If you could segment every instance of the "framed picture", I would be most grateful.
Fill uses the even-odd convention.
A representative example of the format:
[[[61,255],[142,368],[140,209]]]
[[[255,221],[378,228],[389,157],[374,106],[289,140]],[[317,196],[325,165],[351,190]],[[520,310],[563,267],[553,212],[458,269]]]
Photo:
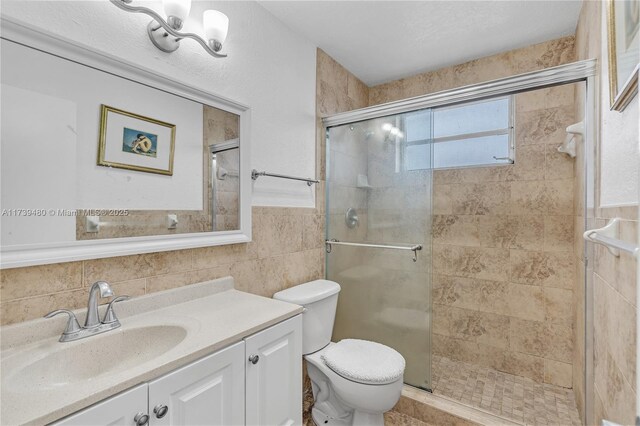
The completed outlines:
[[[100,136],[98,154],[98,165],[172,176],[176,126],[171,124],[104,105],[101,105]]]
[[[608,38],[609,60],[610,100],[612,110],[622,111],[638,92],[638,78],[640,58],[639,40],[640,36],[640,0],[608,0]]]

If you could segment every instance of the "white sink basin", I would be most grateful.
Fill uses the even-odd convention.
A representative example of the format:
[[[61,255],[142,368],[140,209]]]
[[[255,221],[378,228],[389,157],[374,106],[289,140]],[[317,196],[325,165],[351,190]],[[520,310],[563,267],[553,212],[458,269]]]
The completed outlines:
[[[184,340],[187,335],[187,330],[179,326],[169,325],[167,326],[148,326],[125,329],[121,328],[99,335],[68,343],[56,343],[53,349],[38,351],[30,351],[30,355],[41,353],[45,356],[23,356],[19,353],[3,361],[3,369],[7,368],[9,363],[17,367],[5,369],[13,372],[5,383],[7,390],[14,392],[33,392],[34,389],[47,390],[57,389],[81,381],[93,380],[114,371],[130,369],[147,362],[167,352]]]

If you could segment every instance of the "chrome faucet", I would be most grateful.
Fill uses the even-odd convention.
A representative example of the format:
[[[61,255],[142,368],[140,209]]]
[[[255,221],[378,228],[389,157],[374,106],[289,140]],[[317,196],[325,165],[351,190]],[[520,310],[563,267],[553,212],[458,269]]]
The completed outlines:
[[[77,340],[115,329],[121,326],[120,322],[117,318],[113,309],[113,305],[120,301],[129,299],[129,296],[121,296],[113,298],[108,306],[102,321],[99,320],[98,305],[98,298],[114,296],[114,294],[108,283],[104,281],[98,281],[93,284],[90,290],[88,302],[86,318],[84,328],[80,326],[74,313],[68,310],[55,310],[46,315],[45,318],[49,318],[63,313],[69,315],[67,325],[59,340],[61,342],[65,342]]]
[[[97,281],[91,286],[88,301],[87,312],[84,327],[85,329],[98,327],[101,323],[98,314],[98,299],[97,295],[99,290],[100,298],[113,296],[113,291],[107,282],[103,281]]]

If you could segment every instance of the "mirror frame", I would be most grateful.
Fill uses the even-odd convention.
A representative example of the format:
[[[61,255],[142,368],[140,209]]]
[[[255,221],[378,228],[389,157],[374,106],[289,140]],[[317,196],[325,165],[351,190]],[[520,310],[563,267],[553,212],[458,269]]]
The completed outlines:
[[[239,216],[240,230],[135,237],[39,244],[14,245],[0,248],[0,269],[12,268],[55,263],[138,254],[251,242],[251,226],[250,107],[165,76],[145,67],[134,65],[120,58],[101,52],[96,51],[87,46],[18,21],[2,16],[0,20],[1,33],[0,38],[12,42],[50,54],[141,84],[236,114],[240,116],[240,171]]]

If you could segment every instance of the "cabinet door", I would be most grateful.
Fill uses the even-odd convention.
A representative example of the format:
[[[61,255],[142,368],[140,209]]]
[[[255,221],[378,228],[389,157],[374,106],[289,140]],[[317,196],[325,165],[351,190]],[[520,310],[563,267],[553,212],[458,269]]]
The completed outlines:
[[[142,384],[96,404],[81,411],[52,424],[54,426],[77,426],[110,425],[132,426],[136,424],[134,418],[140,413],[141,416],[148,414],[147,407],[147,384]]]
[[[177,370],[149,383],[149,406],[150,426],[165,425],[187,425],[191,426],[202,425],[244,425],[244,381],[245,377],[244,342],[240,342]],[[167,407],[166,413],[160,418],[164,410],[163,406]]]
[[[246,425],[302,425],[302,327],[301,314],[293,318],[271,327],[245,339],[246,345]]]

